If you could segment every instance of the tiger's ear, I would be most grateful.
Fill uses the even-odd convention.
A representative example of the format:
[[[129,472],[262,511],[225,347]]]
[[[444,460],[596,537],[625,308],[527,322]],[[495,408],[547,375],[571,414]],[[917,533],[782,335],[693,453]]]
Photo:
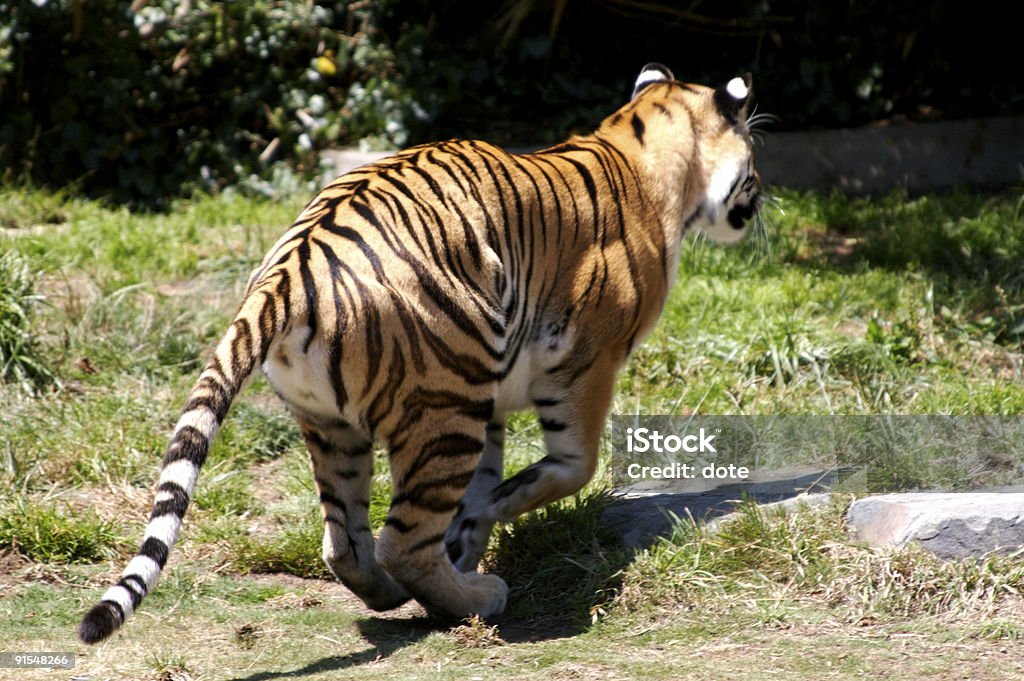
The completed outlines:
[[[717,89],[714,94],[715,102],[720,113],[732,124],[737,123],[741,112],[744,110],[749,100],[752,78],[749,72],[742,76],[734,78],[725,85]]]
[[[675,79],[671,71],[663,65],[656,63],[648,63],[641,71],[636,81],[631,99],[635,99],[637,96],[646,86],[656,82],[671,81]]]

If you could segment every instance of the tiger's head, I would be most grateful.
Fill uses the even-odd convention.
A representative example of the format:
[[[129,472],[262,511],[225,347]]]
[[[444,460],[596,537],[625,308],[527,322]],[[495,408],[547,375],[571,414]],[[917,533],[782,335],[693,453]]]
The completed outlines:
[[[621,132],[620,137],[640,147],[636,150],[655,193],[665,207],[665,218],[672,229],[678,228],[683,236],[703,233],[715,242],[730,243],[737,241],[744,235],[752,217],[756,214],[762,201],[760,179],[754,167],[751,132],[748,127],[748,109],[751,93],[750,74],[735,78],[717,89],[676,81],[669,69],[659,64],[648,64],[642,70],[636,82],[631,102],[604,122],[602,129],[613,123]]]

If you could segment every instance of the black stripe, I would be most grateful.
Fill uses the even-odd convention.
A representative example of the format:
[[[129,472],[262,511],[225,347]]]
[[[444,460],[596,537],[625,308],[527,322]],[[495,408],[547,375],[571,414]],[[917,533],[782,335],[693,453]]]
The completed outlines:
[[[385,526],[390,526],[400,533],[405,534],[416,528],[419,524],[408,525],[397,518],[389,516],[385,522]]]
[[[631,121],[634,135],[638,142],[643,146],[645,146],[644,136],[645,132],[645,125],[642,119],[634,111]]]
[[[428,498],[424,497],[423,493],[433,488],[450,488],[454,487],[446,482],[432,483],[415,486],[412,492],[393,497],[392,506],[407,504],[415,508],[422,509],[435,513],[446,513],[454,511],[458,505],[458,500],[446,500],[434,497]],[[467,474],[460,480],[462,489],[468,484],[471,474]]]
[[[172,495],[170,499],[162,500],[155,503],[150,516],[150,520],[157,517],[169,514],[174,514],[179,518],[183,517],[189,504],[189,496],[185,490],[177,483],[173,482],[162,482],[157,489],[157,493],[168,493]]]
[[[392,504],[408,503],[428,508],[434,508],[434,503],[423,499],[425,493],[436,490],[450,490],[461,491],[469,482],[475,470],[471,469],[465,472],[459,472],[439,478],[434,478],[408,486],[399,494],[392,497]],[[457,498],[455,501],[437,500],[437,508],[443,510],[457,507],[460,502]],[[410,479],[417,471],[411,471],[405,478]]]
[[[473,437],[459,433],[453,433],[437,436],[424,444],[415,460],[409,464],[409,471],[403,479],[402,484],[407,484],[414,475],[425,467],[427,463],[436,458],[449,459],[479,454],[484,446],[483,441]]]
[[[307,322],[310,332],[303,346],[303,352],[308,353],[311,344],[317,333],[318,325],[315,281],[310,266],[310,246],[308,241],[302,241],[298,248],[300,273],[306,300],[306,310]]]
[[[199,468],[204,463],[209,445],[209,441],[205,435],[193,426],[184,426],[176,433],[170,445],[163,461],[163,466],[181,460],[187,460]]]
[[[405,357],[397,336],[393,336],[392,360],[387,368],[386,379],[371,401],[369,406],[366,410],[367,418],[371,431],[375,431],[380,421],[393,412],[395,396],[406,377],[406,366]]]
[[[347,517],[348,515],[347,507],[344,501],[335,496],[330,492],[323,489],[325,487],[331,487],[323,482],[321,479],[317,479],[316,481],[321,490],[319,494],[319,499],[320,503],[330,505],[342,511]]]
[[[513,494],[520,486],[530,484],[536,481],[539,477],[539,472],[536,464],[529,466],[496,487],[491,493],[490,498],[493,504]]]
[[[440,533],[426,538],[414,544],[407,549],[406,548],[405,554],[412,554],[431,547],[443,541],[444,537],[444,533]]]
[[[209,394],[194,395],[183,408],[183,413],[202,407],[206,408],[212,412],[218,424],[222,423],[231,404],[231,396],[228,390],[214,376],[207,374],[201,377],[192,393],[205,391]],[[213,366],[207,368],[216,370]]]
[[[264,304],[259,314],[260,344],[260,350],[258,359],[260,363],[266,359],[270,344],[274,336],[277,325],[277,319],[276,298],[270,293],[264,291]]]
[[[331,454],[334,450],[333,445],[329,442],[317,431],[310,429],[303,429],[302,433],[307,444],[307,446],[315,448],[326,454]]]
[[[234,386],[239,386],[253,363],[253,339],[251,326],[247,319],[242,318],[234,320],[232,326],[237,330],[231,344],[231,366],[232,372],[231,381]]]
[[[343,345],[340,340],[344,333],[347,325],[348,311],[341,300],[338,288],[342,282],[340,261],[329,245],[318,239],[312,240],[321,250],[330,268],[333,283],[331,287],[335,306],[335,322],[329,349],[328,373],[337,408],[342,412],[348,400],[347,392],[341,369]],[[368,344],[371,370],[375,371],[381,351],[374,346],[370,337]],[[368,337],[371,329],[379,328],[379,324],[375,324],[372,318],[366,325]],[[376,316],[376,310],[370,307],[366,308]]]
[[[161,540],[155,537],[149,537],[143,542],[137,554],[149,558],[156,562],[162,570],[165,565],[168,557],[169,549],[167,545]]]
[[[115,585],[120,586],[129,592],[132,603],[133,609],[137,607],[142,600],[146,592],[145,585],[142,579],[135,575],[129,575],[120,579]],[[132,587],[134,586],[140,587],[137,589]]]
[[[568,426],[563,422],[555,420],[541,418],[540,421],[543,430],[551,432],[557,432],[564,431]]]

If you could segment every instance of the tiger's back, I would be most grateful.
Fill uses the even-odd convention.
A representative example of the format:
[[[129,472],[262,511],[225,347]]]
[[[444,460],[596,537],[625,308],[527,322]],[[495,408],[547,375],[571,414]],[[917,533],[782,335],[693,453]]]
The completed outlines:
[[[310,453],[324,517],[324,558],[334,573],[372,608],[389,609],[414,596],[432,613],[453,617],[502,611],[508,591],[500,577],[475,572],[493,525],[577,491],[592,475],[616,375],[631,351],[654,325],[674,279],[680,239],[699,229],[722,241],[734,241],[758,206],[759,189],[744,121],[749,83],[737,78],[718,90],[678,83],[665,68],[650,64],[641,74],[633,99],[593,133],[533,154],[513,155],[483,142],[451,141],[416,147],[341,177],[314,198],[253,273],[242,308],[201,376],[172,437],[143,546],[120,580],[85,618],[79,632],[87,643],[102,639],[118,627],[152,587],[174,542],[211,440],[245,377],[259,365],[298,421]],[[528,406],[537,409],[548,455],[502,482],[505,415]],[[367,522],[374,441],[389,451],[393,491],[390,513],[376,541]]]

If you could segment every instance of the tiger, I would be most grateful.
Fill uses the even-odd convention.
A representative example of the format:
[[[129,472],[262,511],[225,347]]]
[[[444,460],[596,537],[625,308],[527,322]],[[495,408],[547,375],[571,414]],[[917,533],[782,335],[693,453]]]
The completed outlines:
[[[298,425],[309,454],[323,520],[322,558],[332,573],[371,609],[384,612],[415,598],[431,616],[449,619],[496,616],[504,611],[509,589],[500,576],[477,571],[494,526],[579,491],[593,476],[617,373],[656,323],[677,274],[682,238],[700,233],[715,242],[733,243],[743,236],[763,201],[747,117],[751,91],[750,73],[715,88],[681,82],[662,64],[648,64],[639,72],[630,101],[602,121],[596,131],[535,152],[515,155],[489,143],[456,139],[415,146],[342,175],[322,188],[252,272],[239,310],[198,377],[171,435],[140,549],[79,625],[80,640],[93,644],[109,637],[152,591],[174,545],[209,447],[244,381],[259,367]],[[503,481],[505,424],[509,413],[533,407],[539,419],[547,454]],[[387,449],[392,489],[388,516],[375,539],[368,517],[374,445]]]

